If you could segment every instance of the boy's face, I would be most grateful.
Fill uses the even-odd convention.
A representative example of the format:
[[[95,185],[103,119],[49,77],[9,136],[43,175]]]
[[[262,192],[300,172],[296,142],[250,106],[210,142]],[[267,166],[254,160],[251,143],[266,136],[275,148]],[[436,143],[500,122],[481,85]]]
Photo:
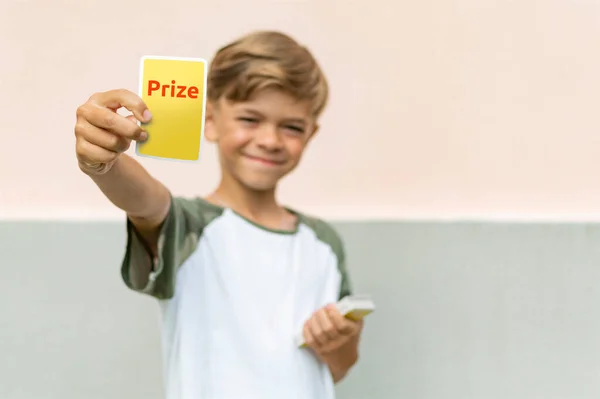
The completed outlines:
[[[248,101],[235,103],[222,99],[216,104],[208,104],[205,131],[205,137],[218,145],[222,172],[251,190],[262,191],[274,189],[278,181],[296,167],[309,141],[317,131],[317,126],[310,114],[310,104],[306,102],[299,102],[289,95],[275,89],[268,89],[258,93]]]

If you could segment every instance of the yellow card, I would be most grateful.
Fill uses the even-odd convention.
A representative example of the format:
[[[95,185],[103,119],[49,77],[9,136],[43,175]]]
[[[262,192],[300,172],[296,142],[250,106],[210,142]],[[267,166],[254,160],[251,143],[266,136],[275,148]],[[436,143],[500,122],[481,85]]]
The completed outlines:
[[[148,133],[148,141],[136,144],[136,153],[141,156],[182,161],[197,161],[200,156],[201,144],[203,136],[206,101],[206,94],[207,64],[205,60],[194,58],[181,58],[150,56],[146,56],[141,59],[140,72],[139,95],[146,104],[153,116],[152,122],[142,125]]]

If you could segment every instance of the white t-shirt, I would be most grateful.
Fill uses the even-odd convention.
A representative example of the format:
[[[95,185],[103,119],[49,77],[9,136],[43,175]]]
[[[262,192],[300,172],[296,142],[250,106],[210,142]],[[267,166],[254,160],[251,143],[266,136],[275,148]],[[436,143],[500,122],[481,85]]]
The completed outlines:
[[[258,226],[229,209],[216,206],[200,198],[188,199],[174,197],[158,241],[159,257],[153,262],[145,244],[128,221],[128,244],[122,267],[122,277],[129,288],[158,298],[162,314],[165,399],[331,399],[335,397],[333,380],[327,366],[321,363],[309,349],[298,347],[295,340],[306,321],[314,311],[350,293],[342,243],[334,229],[323,221],[292,211],[298,218],[296,231],[277,231]]]

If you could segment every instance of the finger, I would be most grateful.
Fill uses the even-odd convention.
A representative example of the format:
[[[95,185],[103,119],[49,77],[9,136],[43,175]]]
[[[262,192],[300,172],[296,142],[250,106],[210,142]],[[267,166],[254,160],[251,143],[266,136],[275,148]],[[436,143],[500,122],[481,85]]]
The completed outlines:
[[[117,89],[95,94],[90,100],[104,107],[106,107],[116,111],[119,108],[124,107],[134,114],[136,119],[144,123],[150,122],[152,116],[147,106],[139,96],[130,91],[122,89]]]
[[[78,160],[86,164],[91,165],[102,163],[109,163],[113,161],[118,155],[117,153],[100,147],[96,145],[89,142],[82,138],[77,138],[76,143],[76,148],[77,156]]]
[[[92,125],[131,140],[144,140],[147,138],[147,134],[143,129],[143,128],[129,118],[120,115],[109,108],[101,107],[97,105],[89,104],[80,111],[80,115]]]
[[[117,135],[94,126],[86,122],[81,123],[85,126],[80,127],[80,136],[90,143],[110,151],[118,153],[125,152],[130,146],[131,140]]]
[[[316,315],[316,319],[321,329],[324,339],[328,340],[334,340],[338,338],[339,334],[334,324],[331,319],[327,309],[326,308],[319,311]]]
[[[310,329],[308,321],[304,326],[303,329],[303,333],[304,341],[307,346],[315,348],[314,347],[316,342],[314,337]]]
[[[147,140],[148,136],[146,131],[142,126],[141,130],[142,128],[143,133],[140,134],[140,138],[136,141],[142,142],[146,140]],[[139,126],[139,122],[136,118],[135,115],[130,115],[125,118],[127,119],[133,123]]]
[[[313,341],[313,345],[320,346],[324,345],[326,343],[326,339],[323,339],[323,335],[320,326],[316,321],[314,317],[307,322],[307,326],[308,330],[309,331]]]
[[[319,346],[325,345],[329,340],[322,327],[319,318],[319,313],[322,310],[315,312],[315,313],[309,322],[309,328],[315,340]]]
[[[341,315],[337,309],[329,309],[327,310],[329,317],[329,319],[338,333],[342,335],[346,335],[350,334],[353,330],[353,322],[345,318]]]

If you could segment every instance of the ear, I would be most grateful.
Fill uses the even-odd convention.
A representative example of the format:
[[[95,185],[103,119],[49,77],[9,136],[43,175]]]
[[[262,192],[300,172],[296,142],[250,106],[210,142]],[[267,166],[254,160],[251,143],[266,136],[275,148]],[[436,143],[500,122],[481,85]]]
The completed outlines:
[[[205,116],[204,136],[206,140],[213,143],[217,141],[217,135],[216,130],[214,124],[215,124],[214,119],[215,107],[212,102],[208,101],[206,105]]]

